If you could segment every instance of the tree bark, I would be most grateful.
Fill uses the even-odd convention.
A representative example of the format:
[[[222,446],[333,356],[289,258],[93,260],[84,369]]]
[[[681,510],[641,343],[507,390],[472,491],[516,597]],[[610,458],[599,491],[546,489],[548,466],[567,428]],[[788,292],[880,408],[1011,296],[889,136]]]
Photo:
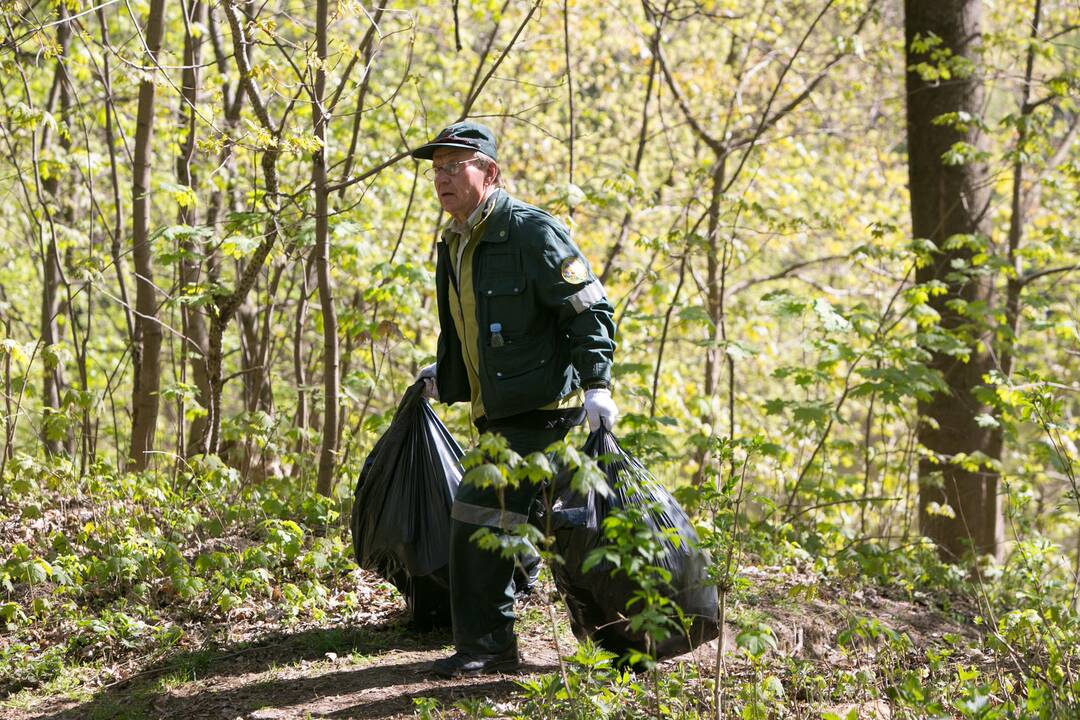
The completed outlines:
[[[323,319],[324,356],[323,361],[324,415],[317,487],[318,493],[328,496],[332,493],[338,446],[340,367],[337,322],[330,268],[328,213],[328,187],[326,161],[327,123],[329,119],[325,104],[325,89],[326,81],[325,64],[328,53],[327,27],[328,19],[328,0],[317,0],[316,35],[318,62],[315,79],[314,106],[315,134],[321,145],[313,156],[313,177],[316,205],[316,259],[320,302]]]
[[[114,208],[112,234],[110,240],[110,254],[117,278],[117,282],[129,345],[134,344],[134,318],[128,294],[121,241],[124,227],[122,192],[120,183],[118,153],[116,138],[117,128],[113,126],[116,112],[111,76],[110,56],[106,53],[102,59],[101,79],[105,95],[104,112],[104,128],[106,145],[109,156],[110,172],[110,183]],[[97,12],[103,45],[109,46],[108,24],[103,8],[99,8]]]
[[[1019,117],[1013,167],[1010,224],[1008,234],[1007,261],[1012,270],[1007,282],[1004,309],[1004,328],[1000,330],[996,350],[1001,375],[1006,379],[1011,378],[1015,360],[1015,344],[1020,332],[1024,272],[1020,251],[1024,233],[1025,214],[1028,204],[1024,189],[1024,159],[1028,150],[1028,124],[1034,109],[1029,102],[1042,7],[1041,0],[1035,0],[1032,25],[1024,75],[1019,100]],[[1005,441],[1004,427],[1000,425],[992,429],[988,454],[996,460],[1002,457]]]
[[[987,329],[982,314],[992,299],[992,283],[971,264],[975,245],[986,242],[990,232],[988,172],[979,154],[983,143],[977,122],[969,122],[962,126],[934,121],[949,113],[966,113],[978,119],[983,109],[983,87],[972,61],[981,39],[980,4],[977,0],[944,0],[934,3],[905,1],[907,127],[913,237],[932,241],[936,248],[916,275],[917,283],[942,282],[947,292],[931,297],[928,305],[940,315],[938,331],[967,345],[966,358],[955,352],[947,352],[940,343],[923,342],[930,357],[929,366],[940,373],[948,388],[919,403],[918,441],[929,453],[919,461],[920,530],[937,544],[943,559],[958,560],[968,552],[999,556],[1003,533],[997,470],[984,464],[974,469],[957,461],[957,457],[990,451],[991,432],[975,419],[987,410],[975,395],[991,365],[989,355],[980,348]],[[949,67],[951,77],[923,79],[918,70],[918,63]],[[967,143],[966,161],[947,164],[942,159],[958,143]],[[929,37],[933,46],[921,51]],[[942,61],[942,51],[952,55]]]
[[[204,25],[207,6],[198,0],[194,0],[189,11],[185,7],[186,27],[182,81],[182,99],[178,116],[179,123],[187,127],[176,162],[177,184],[195,188],[195,180],[191,167],[196,137],[196,106],[199,99],[199,69],[202,51],[202,39],[192,31],[192,25]],[[181,354],[184,364],[189,360],[196,393],[195,401],[205,409],[209,401],[210,389],[206,358],[209,348],[209,337],[204,308],[183,304],[181,310],[184,339]],[[184,236],[179,267],[179,278],[181,293],[186,294],[201,284],[203,247],[197,244],[192,236]],[[181,451],[188,457],[198,453],[207,421],[206,415],[197,415],[192,421],[187,434],[188,439]],[[178,212],[178,224],[193,226],[198,221],[193,207],[181,207]],[[178,421],[183,428],[184,414],[181,410]]]
[[[265,187],[263,201],[268,213],[262,241],[249,260],[231,293],[217,297],[211,316],[209,344],[207,363],[211,391],[208,422],[201,445],[207,453],[216,454],[219,449],[223,379],[223,335],[230,321],[253,286],[280,234],[278,218],[279,208],[279,180],[277,172],[277,162],[280,152],[278,144],[274,142],[265,148],[260,163]],[[241,77],[241,88],[250,102],[259,124],[276,139],[281,133],[271,120],[260,90],[254,79],[248,51],[249,42],[244,32],[242,13],[236,5],[231,2],[224,5],[232,36],[233,56]]]
[[[306,367],[304,361],[305,350],[304,341],[304,332],[307,316],[307,309],[311,292],[311,270],[314,263],[314,250],[298,264],[300,279],[300,292],[297,303],[293,326],[292,353],[294,380],[297,390],[296,409],[294,423],[298,432],[294,452],[299,459],[307,450],[306,433],[309,422],[309,409]],[[302,463],[296,462],[293,468],[293,477],[299,477]]]
[[[154,283],[149,227],[152,144],[155,98],[155,86],[152,80],[144,79],[139,86],[133,168],[132,199],[133,214],[132,221],[133,260],[136,274],[136,312],[133,351],[135,379],[132,397],[132,426],[129,468],[137,471],[146,470],[153,450],[159,407],[160,377],[160,352],[162,340],[162,330],[157,313],[157,298]],[[148,19],[144,34],[149,65],[156,64],[164,29],[165,0],[151,0]]]
[[[714,397],[719,385],[721,356],[724,351],[721,347],[721,336],[720,331],[723,302],[721,291],[722,258],[726,256],[726,250],[721,246],[719,222],[727,156],[718,156],[715,161],[711,182],[711,193],[708,214],[707,236],[708,242],[706,296],[708,314],[711,322],[710,337],[710,344],[706,351],[705,378],[705,397],[710,399]],[[709,417],[708,422],[715,424],[719,418]],[[719,435],[718,429],[713,427],[714,434]]]
[[[40,324],[42,355],[42,411],[41,438],[44,451],[48,455],[62,454],[69,432],[57,432],[56,424],[65,382],[63,368],[50,349],[63,339],[57,319],[61,311],[59,294],[62,272],[55,227],[50,210],[46,209],[48,231],[43,239],[43,280],[41,293]],[[46,110],[52,112],[58,97],[61,117],[68,122],[71,103],[68,79],[63,65],[71,34],[69,22],[63,22],[69,12],[62,5],[59,9],[61,22],[57,31],[57,43],[62,51],[56,63],[53,85],[49,94]],[[43,202],[66,207],[70,216],[70,203],[63,198],[60,189],[60,177],[54,173],[42,181]],[[51,136],[47,127],[42,136],[41,149],[43,154],[48,150]],[[60,146],[65,152],[70,146],[70,138],[58,133]]]

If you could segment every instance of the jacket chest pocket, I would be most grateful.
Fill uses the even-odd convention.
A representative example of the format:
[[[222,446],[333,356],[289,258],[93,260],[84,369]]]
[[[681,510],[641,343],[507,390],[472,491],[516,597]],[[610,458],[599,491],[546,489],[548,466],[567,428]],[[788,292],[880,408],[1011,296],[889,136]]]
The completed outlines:
[[[519,250],[499,248],[499,250],[486,252],[480,257],[480,277],[517,276],[522,275],[521,259]]]
[[[476,282],[479,301],[485,305],[482,321],[485,325],[480,328],[482,336],[487,344],[491,344],[491,325],[497,323],[500,327],[504,339],[516,338],[525,333],[529,325],[529,301],[527,291],[527,280],[523,273],[518,272],[510,274],[483,275]]]

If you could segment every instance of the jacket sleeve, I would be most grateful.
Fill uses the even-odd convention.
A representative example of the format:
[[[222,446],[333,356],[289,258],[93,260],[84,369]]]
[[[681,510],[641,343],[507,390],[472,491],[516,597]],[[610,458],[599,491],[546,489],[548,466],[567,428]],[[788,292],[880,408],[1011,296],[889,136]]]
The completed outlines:
[[[578,373],[582,386],[599,383],[610,384],[611,368],[616,345],[612,306],[601,283],[565,229],[550,221],[539,226],[539,241],[533,248],[537,255],[537,297],[542,304],[557,313],[559,327],[569,337],[571,348],[571,360]]]

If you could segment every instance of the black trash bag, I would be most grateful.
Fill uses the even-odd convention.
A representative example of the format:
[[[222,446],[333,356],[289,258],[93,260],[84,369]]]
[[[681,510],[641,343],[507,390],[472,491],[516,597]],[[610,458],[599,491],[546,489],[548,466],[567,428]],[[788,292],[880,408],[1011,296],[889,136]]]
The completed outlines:
[[[636,506],[664,551],[656,564],[671,573],[671,580],[661,592],[679,607],[691,624],[689,634],[672,629],[671,634],[651,648],[651,655],[658,660],[678,655],[717,637],[717,589],[707,578],[708,554],[698,547],[698,537],[683,509],[638,460],[622,449],[614,435],[604,427],[590,434],[582,450],[591,457],[598,458],[612,492],[607,498],[594,490],[583,496],[570,488],[571,471],[560,472],[553,485],[549,510],[556,551],[565,562],[553,566],[554,580],[567,601],[573,631],[579,639],[590,638],[604,648],[625,658],[632,651],[644,654],[650,650],[644,633],[632,631],[628,617],[635,613],[635,607],[626,606],[640,586],[637,580],[620,571],[612,575],[613,565],[605,560],[584,573],[581,566],[592,550],[606,543],[603,533],[603,520],[615,510]],[[675,530],[682,541],[677,546],[661,533],[668,528]]]
[[[351,522],[354,552],[357,564],[392,582],[403,595],[412,614],[413,623],[420,631],[450,625],[449,561],[450,509],[463,473],[460,461],[463,451],[422,395],[423,381],[419,381],[406,390],[390,426],[368,455],[357,484]]]

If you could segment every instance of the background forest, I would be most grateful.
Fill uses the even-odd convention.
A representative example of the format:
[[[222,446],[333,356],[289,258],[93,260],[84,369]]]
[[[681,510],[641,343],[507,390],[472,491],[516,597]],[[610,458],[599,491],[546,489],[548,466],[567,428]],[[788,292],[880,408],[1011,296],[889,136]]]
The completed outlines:
[[[0,33],[0,349],[3,432],[0,465],[0,690],[11,713],[55,712],[47,698],[84,702],[71,717],[155,717],[151,699],[200,676],[221,650],[275,632],[362,626],[392,615],[393,591],[352,564],[347,522],[356,476],[418,368],[435,359],[434,242],[446,218],[410,149],[464,116],[494,128],[507,189],[566,221],[617,308],[615,388],[621,440],[698,516],[734,630],[729,668],[669,663],[636,684],[586,647],[556,673],[516,685],[496,714],[535,717],[659,716],[820,717],[896,717],[1080,717],[1080,495],[1076,481],[1078,394],[1078,6],[1069,0],[865,0],[423,1],[392,4],[158,0],[4,0]],[[753,600],[765,578],[781,584],[791,604],[868,589],[945,616],[964,631],[921,644],[885,619],[850,614],[834,641],[845,663],[798,658]],[[486,716],[483,701],[417,700],[418,714]],[[478,442],[464,405],[435,407],[462,445]],[[354,652],[354,636],[311,635],[317,657]],[[118,701],[106,689],[146,672],[161,686]]]

